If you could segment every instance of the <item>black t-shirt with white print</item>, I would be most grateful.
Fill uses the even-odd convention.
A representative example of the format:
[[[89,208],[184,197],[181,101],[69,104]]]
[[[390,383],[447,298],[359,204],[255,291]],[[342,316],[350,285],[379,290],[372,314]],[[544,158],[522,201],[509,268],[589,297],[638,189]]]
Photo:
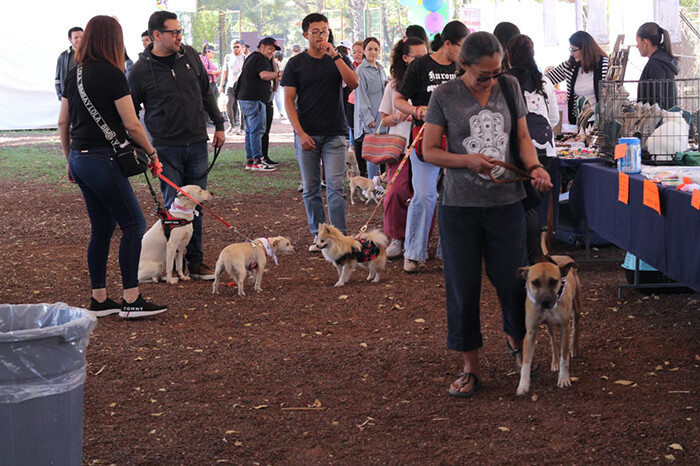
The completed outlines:
[[[456,78],[456,64],[442,65],[433,60],[430,55],[415,59],[408,67],[401,82],[398,92],[411,101],[414,106],[427,106],[429,102],[431,94],[435,88],[444,83]]]

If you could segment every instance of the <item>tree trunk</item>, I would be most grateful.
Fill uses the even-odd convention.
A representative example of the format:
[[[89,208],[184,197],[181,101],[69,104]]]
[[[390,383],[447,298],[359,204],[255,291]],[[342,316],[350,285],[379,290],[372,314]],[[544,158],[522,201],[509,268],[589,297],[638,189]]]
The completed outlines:
[[[351,9],[352,13],[353,27],[353,41],[358,40],[364,38],[364,13],[366,2],[366,0],[348,0],[348,4]]]

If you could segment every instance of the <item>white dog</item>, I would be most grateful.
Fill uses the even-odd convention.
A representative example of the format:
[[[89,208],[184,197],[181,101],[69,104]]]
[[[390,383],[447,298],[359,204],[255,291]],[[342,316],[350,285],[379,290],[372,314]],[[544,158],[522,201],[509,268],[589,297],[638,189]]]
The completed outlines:
[[[166,236],[162,220],[158,220],[145,234],[142,240],[142,248],[139,262],[138,279],[141,282],[149,281],[158,282],[165,271],[165,281],[170,284],[178,283],[178,278],[182,280],[189,280],[189,276],[185,275],[183,271],[185,249],[191,238],[193,233],[192,219],[200,213],[195,210],[196,204],[190,199],[179,192],[168,211],[171,220],[166,220],[165,228],[169,228],[169,239]],[[195,185],[187,185],[181,188],[199,203],[212,200],[212,193]],[[174,261],[178,277],[173,277],[173,265]]]

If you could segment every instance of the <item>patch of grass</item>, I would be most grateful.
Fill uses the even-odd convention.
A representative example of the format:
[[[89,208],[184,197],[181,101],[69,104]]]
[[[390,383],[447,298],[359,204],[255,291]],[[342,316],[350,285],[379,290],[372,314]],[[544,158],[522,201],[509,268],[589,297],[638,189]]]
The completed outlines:
[[[268,173],[245,171],[245,150],[223,150],[208,177],[208,187],[220,194],[231,196],[240,196],[263,193],[275,195],[285,190],[296,188],[300,180],[299,168],[292,147],[279,146],[270,148],[269,157],[281,164],[277,171]],[[20,146],[0,148],[0,177],[20,181],[69,186],[66,176],[64,155],[54,146]],[[142,177],[138,176],[131,180],[136,184],[146,184]],[[211,150],[209,154],[210,162],[213,157]]]
[[[60,184],[69,185],[66,174],[66,162],[63,153],[54,146],[19,146],[13,147],[0,148],[0,177],[25,182],[37,182],[55,185]]]

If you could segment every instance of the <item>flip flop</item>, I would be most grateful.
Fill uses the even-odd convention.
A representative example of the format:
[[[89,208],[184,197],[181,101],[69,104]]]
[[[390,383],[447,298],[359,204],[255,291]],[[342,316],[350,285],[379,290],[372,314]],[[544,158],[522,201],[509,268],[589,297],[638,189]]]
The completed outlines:
[[[449,389],[449,394],[453,396],[458,397],[465,398],[470,397],[474,394],[477,389],[481,387],[481,383],[475,373],[469,372],[465,372],[460,374],[459,381],[460,389],[469,384],[472,377],[474,378],[474,383],[472,387],[469,391],[465,392],[459,390]]]
[[[516,365],[516,369],[519,375],[521,372],[521,368],[518,364],[517,357],[518,354],[522,354],[522,349],[513,349],[510,344],[508,340],[506,340],[506,346],[509,353],[514,357],[514,361]],[[533,369],[531,369],[530,374],[531,377],[534,377],[539,374],[542,365],[538,362],[537,366]]]

